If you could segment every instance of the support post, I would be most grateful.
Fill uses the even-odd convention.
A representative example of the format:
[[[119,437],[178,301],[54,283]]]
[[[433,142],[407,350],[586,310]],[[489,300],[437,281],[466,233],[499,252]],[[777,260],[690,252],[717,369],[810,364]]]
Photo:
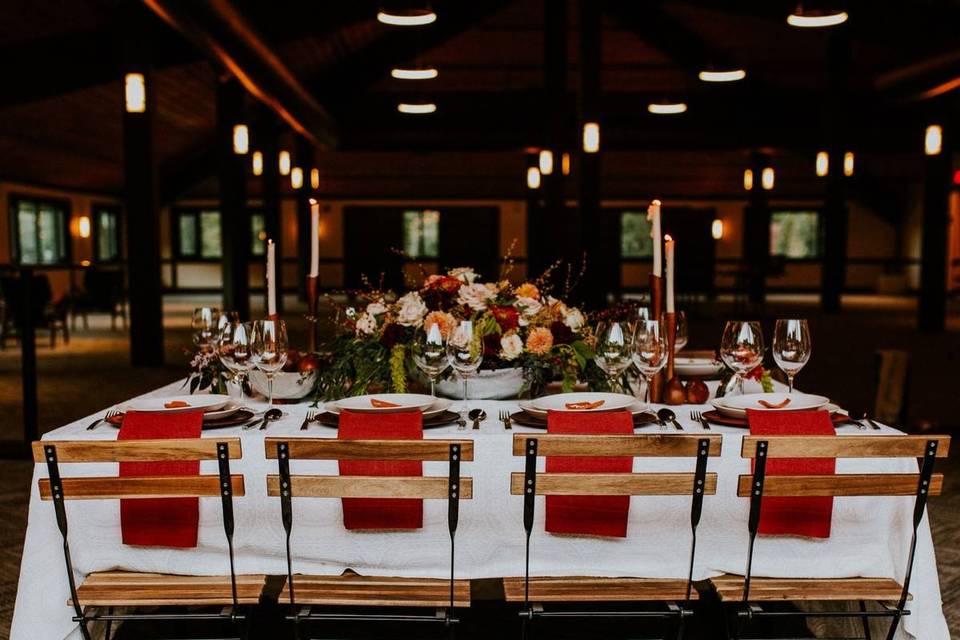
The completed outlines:
[[[747,271],[748,297],[751,303],[758,304],[765,303],[766,279],[770,261],[770,215],[767,191],[763,189],[761,177],[764,168],[770,166],[769,157],[761,152],[751,152],[750,167],[753,173],[752,189],[748,193],[748,203],[745,209],[743,255]]]
[[[545,130],[542,139],[542,148],[552,150],[554,158],[554,167],[550,175],[542,175],[540,192],[544,204],[536,227],[528,228],[528,234],[537,234],[541,236],[533,262],[531,276],[536,277],[559,257],[571,259],[572,253],[564,248],[578,246],[580,242],[571,242],[569,230],[571,226],[566,207],[564,177],[560,168],[562,143],[566,136],[567,114],[566,102],[568,17],[568,0],[544,0],[544,102],[543,109]]]
[[[250,240],[250,229],[246,198],[246,176],[248,156],[233,153],[233,130],[235,125],[245,123],[243,107],[244,91],[238,80],[224,73],[217,79],[216,92],[217,118],[217,147],[222,248],[223,305],[226,310],[237,312],[240,318],[248,318],[250,314],[248,261]]]
[[[920,292],[918,308],[918,329],[927,332],[944,331],[946,314],[948,238],[949,224],[949,202],[952,174],[952,143],[951,127],[944,123],[940,154],[924,157],[924,176]]]
[[[263,154],[263,172],[261,177],[262,185],[262,211],[264,218],[264,228],[267,238],[273,239],[276,246],[277,260],[276,279],[278,295],[276,301],[278,314],[282,314],[283,306],[283,251],[281,215],[281,188],[278,161],[279,147],[279,133],[278,124],[275,117],[268,115],[267,122],[261,132],[262,142],[259,146]]]
[[[525,172],[523,176],[526,192],[526,276],[528,280],[537,277],[542,271],[542,265],[545,261],[543,256],[544,248],[544,240],[542,236],[542,231],[544,219],[544,208],[542,180],[540,188],[532,189],[527,186],[527,171],[531,168],[538,166],[538,158],[536,152],[527,152],[525,156]]]
[[[297,136],[296,143],[295,164],[302,167],[304,172],[303,186],[294,192],[296,200],[297,222],[297,267],[298,280],[297,287],[300,300],[306,300],[307,294],[307,277],[309,273],[311,250],[311,244],[310,231],[311,227],[310,216],[310,204],[311,192],[309,177],[309,170],[314,164],[314,148],[307,139]]]
[[[22,267],[20,271],[20,317],[16,319],[20,325],[19,332],[21,347],[21,359],[24,433],[23,442],[26,447],[39,438],[38,429],[38,394],[37,361],[35,338],[35,323],[33,297],[36,293],[34,289],[34,273],[32,268]]]
[[[605,309],[607,302],[607,292],[619,289],[618,265],[615,258],[618,254],[614,247],[604,247],[604,231],[606,227],[601,206],[601,151],[587,154],[580,143],[578,172],[579,182],[579,217],[582,252],[586,254],[587,268],[579,296],[588,309]],[[581,132],[584,122],[599,122],[599,101],[601,90],[601,26],[601,5],[593,0],[579,0],[580,63],[579,121]]]

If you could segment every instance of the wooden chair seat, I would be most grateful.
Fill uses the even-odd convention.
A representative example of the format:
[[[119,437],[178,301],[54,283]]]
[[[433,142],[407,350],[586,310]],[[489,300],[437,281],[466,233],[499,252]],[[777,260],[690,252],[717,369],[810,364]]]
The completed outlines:
[[[188,576],[114,571],[90,573],[78,588],[77,593],[81,606],[182,606],[231,605],[232,601],[230,576]],[[263,591],[266,579],[265,575],[238,575],[236,579],[238,604],[257,604]]]
[[[530,579],[529,598],[530,602],[639,602],[684,600],[686,596],[686,579],[610,578],[588,577],[537,577]],[[503,580],[506,601],[513,602],[524,602],[525,581],[523,577],[510,577]],[[691,599],[697,599],[697,592],[695,588],[691,592]]]
[[[750,587],[750,601],[895,601],[900,598],[903,586],[894,580],[882,578],[801,579],[793,579],[752,577]],[[738,601],[743,599],[744,587],[744,577],[736,575],[724,575],[709,579],[722,601]]]
[[[364,576],[349,573],[342,575],[330,576],[294,575],[294,594],[297,604],[320,605],[422,607],[447,607],[450,602],[450,581],[442,579]],[[458,607],[470,607],[470,580],[455,580],[454,585],[454,604]],[[281,604],[289,601],[288,584],[285,584],[279,598]]]

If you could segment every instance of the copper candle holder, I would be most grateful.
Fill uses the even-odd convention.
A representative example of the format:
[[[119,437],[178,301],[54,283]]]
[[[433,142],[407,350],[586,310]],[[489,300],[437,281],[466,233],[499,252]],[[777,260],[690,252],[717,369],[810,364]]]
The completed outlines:
[[[655,275],[651,273],[649,277],[650,303],[651,320],[661,321],[663,310],[663,278]],[[651,402],[658,403],[662,402],[665,379],[662,370],[650,378],[649,387],[649,397]]]
[[[318,337],[318,283],[319,279],[318,276],[308,276],[306,284],[307,306],[307,312],[306,319],[309,323],[308,336],[308,352],[313,353],[317,351]]]

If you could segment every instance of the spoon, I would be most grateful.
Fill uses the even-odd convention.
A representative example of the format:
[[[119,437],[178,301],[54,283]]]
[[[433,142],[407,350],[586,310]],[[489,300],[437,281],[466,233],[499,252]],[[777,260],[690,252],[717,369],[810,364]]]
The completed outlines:
[[[879,425],[871,419],[869,417],[867,411],[863,411],[859,412],[854,412],[851,416],[862,426],[864,421],[870,425],[874,430],[880,430]]]
[[[265,430],[267,426],[268,422],[278,420],[282,415],[282,411],[277,408],[271,408],[264,413],[259,422],[259,430]],[[245,428],[252,429],[255,423],[245,427]]]
[[[484,410],[480,409],[473,409],[468,413],[468,417],[473,421],[473,430],[480,430],[480,422],[486,419],[486,414]]]
[[[666,408],[663,408],[657,411],[657,416],[661,423],[671,422],[677,430],[683,430],[682,426],[677,422],[675,413],[671,410]]]

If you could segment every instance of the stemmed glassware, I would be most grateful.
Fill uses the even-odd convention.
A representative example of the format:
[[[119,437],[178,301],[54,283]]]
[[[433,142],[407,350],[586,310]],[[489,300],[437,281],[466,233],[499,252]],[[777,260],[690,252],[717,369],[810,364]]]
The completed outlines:
[[[645,401],[650,402],[650,384],[652,377],[666,365],[668,358],[667,351],[668,347],[664,331],[660,322],[653,320],[644,320],[637,323],[633,344],[634,351],[633,360],[645,384]]]
[[[775,362],[788,378],[789,392],[793,392],[794,377],[805,365],[811,356],[812,344],[808,323],[806,319],[777,319],[775,326],[772,349]]]
[[[651,319],[651,315],[649,307],[641,306],[637,308],[636,316],[630,321],[630,330],[631,338],[635,338],[636,333],[638,328],[643,322]]]
[[[243,382],[249,372],[254,366],[252,351],[252,325],[248,323],[242,323],[238,321],[230,321],[223,329],[217,342],[217,353],[221,361],[231,374],[234,382],[240,389],[240,396],[243,397]]]
[[[734,321],[728,321],[725,326],[721,342],[720,353],[722,361],[737,374],[737,393],[742,394],[744,390],[744,378],[746,374],[761,364],[763,359],[764,343],[760,322]]]
[[[192,316],[191,325],[194,343],[203,349],[211,349],[219,336],[220,322],[221,314],[218,308],[210,307],[200,307],[194,309]]]
[[[465,427],[466,420],[468,416],[468,389],[467,384],[468,378],[475,374],[482,362],[482,346],[479,341],[474,339],[474,330],[472,321],[464,320],[453,330],[447,345],[447,350],[452,366],[463,381],[463,401],[461,425],[461,429]]]
[[[422,329],[418,330],[411,345],[412,356],[417,367],[429,378],[432,396],[436,396],[435,387],[438,377],[450,366],[451,358],[447,351],[447,343],[438,324],[434,323],[426,330]]]
[[[273,395],[273,379],[276,372],[280,371],[286,362],[288,345],[286,326],[284,320],[257,320],[252,323],[252,333],[251,350],[253,364],[266,375],[268,383],[268,404],[272,405]]]
[[[611,389],[623,389],[618,380],[621,375],[632,363],[633,349],[628,329],[620,322],[608,322],[597,327],[597,342],[594,360],[598,366],[608,377]]]
[[[675,311],[676,332],[674,346],[674,351],[675,353],[680,351],[687,345],[689,337],[688,325],[687,318],[684,311]]]

